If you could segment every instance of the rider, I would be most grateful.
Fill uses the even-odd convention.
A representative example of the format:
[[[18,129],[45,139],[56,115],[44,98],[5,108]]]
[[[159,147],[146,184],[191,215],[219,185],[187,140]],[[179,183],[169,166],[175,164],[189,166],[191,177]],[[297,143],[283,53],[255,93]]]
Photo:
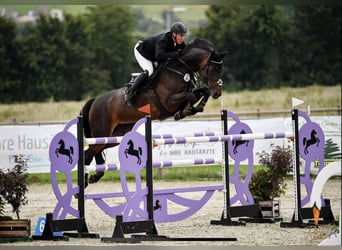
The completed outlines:
[[[157,61],[157,65],[159,65],[165,61],[170,59],[174,59],[178,58],[179,52],[182,49],[186,47],[185,40],[184,42],[187,31],[186,26],[180,22],[173,22],[170,28],[170,31],[138,41],[134,48],[134,54],[139,65],[144,71],[136,78],[134,82],[131,86],[127,88],[126,99],[126,103],[130,106],[135,95],[137,90],[145,83],[148,77],[152,75],[153,71],[153,63]]]

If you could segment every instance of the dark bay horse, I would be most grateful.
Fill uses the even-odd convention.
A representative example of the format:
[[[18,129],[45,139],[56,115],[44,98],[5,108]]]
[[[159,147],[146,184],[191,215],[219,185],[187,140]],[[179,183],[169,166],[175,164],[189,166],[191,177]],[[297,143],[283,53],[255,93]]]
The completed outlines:
[[[104,94],[87,102],[82,109],[81,114],[84,118],[84,131],[85,137],[98,137],[121,136],[130,131],[135,122],[147,115],[137,109],[149,103],[151,119],[154,120],[158,119],[161,120],[174,116],[176,120],[183,118],[188,115],[193,115],[198,112],[202,112],[207,101],[210,96],[216,99],[220,97],[222,92],[222,82],[220,75],[222,69],[224,53],[220,54],[215,51],[212,43],[205,39],[197,38],[192,41],[181,51],[178,59],[168,61],[164,64],[160,65],[156,71],[147,87],[143,89],[136,95],[133,106],[130,106],[125,103],[125,95],[126,87],[115,89]],[[115,146],[118,144],[108,144],[106,145],[90,145],[85,152],[85,164],[89,165],[95,156],[96,164],[103,164],[104,160],[101,152],[106,148]],[[104,173],[99,171],[89,177],[89,183],[93,183],[98,181],[102,177]],[[88,184],[88,178],[86,173],[86,185]]]

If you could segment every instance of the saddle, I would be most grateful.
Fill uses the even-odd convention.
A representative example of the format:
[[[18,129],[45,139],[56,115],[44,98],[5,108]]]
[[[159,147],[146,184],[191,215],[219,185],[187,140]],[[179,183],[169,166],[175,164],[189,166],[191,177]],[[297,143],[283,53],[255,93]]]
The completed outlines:
[[[153,63],[154,69],[154,70],[151,76],[149,77],[148,78],[146,84],[142,84],[140,88],[138,89],[137,90],[138,93],[140,90],[153,88],[157,86],[156,85],[151,84],[158,81],[154,81],[159,74],[161,70],[159,69],[162,67],[158,67],[157,61],[156,63]],[[136,79],[141,73],[133,72],[135,73],[131,73],[131,77],[130,81],[126,84],[127,89],[128,89],[135,83]]]
[[[149,78],[147,75],[147,79],[143,78],[137,80],[138,77],[141,77],[141,73],[131,73],[131,77],[130,81],[125,85],[127,86],[126,93],[126,101],[128,95],[134,95],[138,94],[141,90],[146,90],[153,101],[160,111],[160,120],[163,120],[171,116],[174,116],[175,120],[183,119],[186,115],[182,113],[183,109],[181,109],[175,113],[171,113],[166,110],[160,102],[156,95],[154,90],[157,86],[159,82],[159,78],[164,70],[169,70],[174,72],[177,74],[183,75],[184,74],[172,68],[168,67],[170,61],[168,60],[159,65],[153,64],[155,68],[153,73]],[[197,84],[197,79],[194,74],[190,74],[186,73],[183,77],[185,82],[187,83],[187,87],[186,91],[192,92],[198,88]],[[138,85],[136,81],[139,81]]]

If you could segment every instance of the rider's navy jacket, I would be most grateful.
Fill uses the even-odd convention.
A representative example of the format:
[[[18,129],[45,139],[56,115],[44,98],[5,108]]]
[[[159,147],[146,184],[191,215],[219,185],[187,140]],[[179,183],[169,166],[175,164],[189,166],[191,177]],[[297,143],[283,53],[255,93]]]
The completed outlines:
[[[172,57],[173,52],[177,51],[178,49],[182,49],[186,47],[186,46],[185,42],[179,45],[174,43],[171,32],[166,32],[168,33],[163,33],[158,35],[147,38],[141,41],[140,45],[137,48],[141,55],[145,57],[147,59],[151,61],[155,61],[162,62]]]

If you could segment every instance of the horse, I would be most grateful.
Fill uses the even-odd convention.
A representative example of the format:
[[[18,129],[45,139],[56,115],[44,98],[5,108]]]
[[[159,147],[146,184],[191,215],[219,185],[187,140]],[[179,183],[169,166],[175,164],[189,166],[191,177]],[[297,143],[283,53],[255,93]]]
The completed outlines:
[[[55,151],[56,156],[59,157],[59,154],[64,155],[68,157],[68,163],[72,164],[73,160],[71,155],[73,154],[73,148],[72,146],[68,149],[65,148],[65,143],[61,138],[61,141],[60,139],[58,143],[60,146]]]
[[[141,160],[140,155],[142,155],[142,149],[140,146],[138,149],[134,149],[134,145],[132,140],[130,140],[126,143],[130,146],[126,149],[125,149],[124,153],[125,153],[126,158],[128,158],[128,155],[135,156],[137,159],[137,164],[141,165]]]
[[[223,66],[223,59],[227,52],[221,53],[216,52],[213,45],[209,40],[201,38],[196,38],[187,44],[187,45],[180,53],[178,58],[166,61],[165,63],[161,64],[150,78],[149,83],[136,94],[133,105],[129,105],[125,103],[125,94],[127,89],[127,85],[120,88],[109,91],[95,98],[88,100],[84,105],[80,113],[83,117],[84,121],[84,133],[85,137],[97,137],[122,136],[130,130],[138,120],[146,116],[146,114],[138,109],[149,104],[149,114],[152,120],[159,120],[161,121],[174,116],[176,120],[183,119],[185,116],[194,115],[199,112],[203,112],[205,106],[210,96],[215,99],[219,98],[222,93],[222,86],[223,82],[220,76]],[[85,165],[89,165],[95,156],[96,164],[104,164],[104,159],[102,155],[102,151],[107,148],[117,146],[117,144],[95,145],[90,145],[85,152]],[[88,178],[88,174],[85,174],[85,187],[90,183],[96,183],[105,173],[101,171],[96,171],[96,173]]]
[[[310,139],[307,139],[305,136],[303,139],[303,145],[305,146],[304,151],[305,154],[309,153],[308,152],[308,147],[314,144],[317,144],[317,148],[319,145],[320,141],[318,137],[316,137],[317,132],[316,131],[314,128],[311,132],[311,136]]]

